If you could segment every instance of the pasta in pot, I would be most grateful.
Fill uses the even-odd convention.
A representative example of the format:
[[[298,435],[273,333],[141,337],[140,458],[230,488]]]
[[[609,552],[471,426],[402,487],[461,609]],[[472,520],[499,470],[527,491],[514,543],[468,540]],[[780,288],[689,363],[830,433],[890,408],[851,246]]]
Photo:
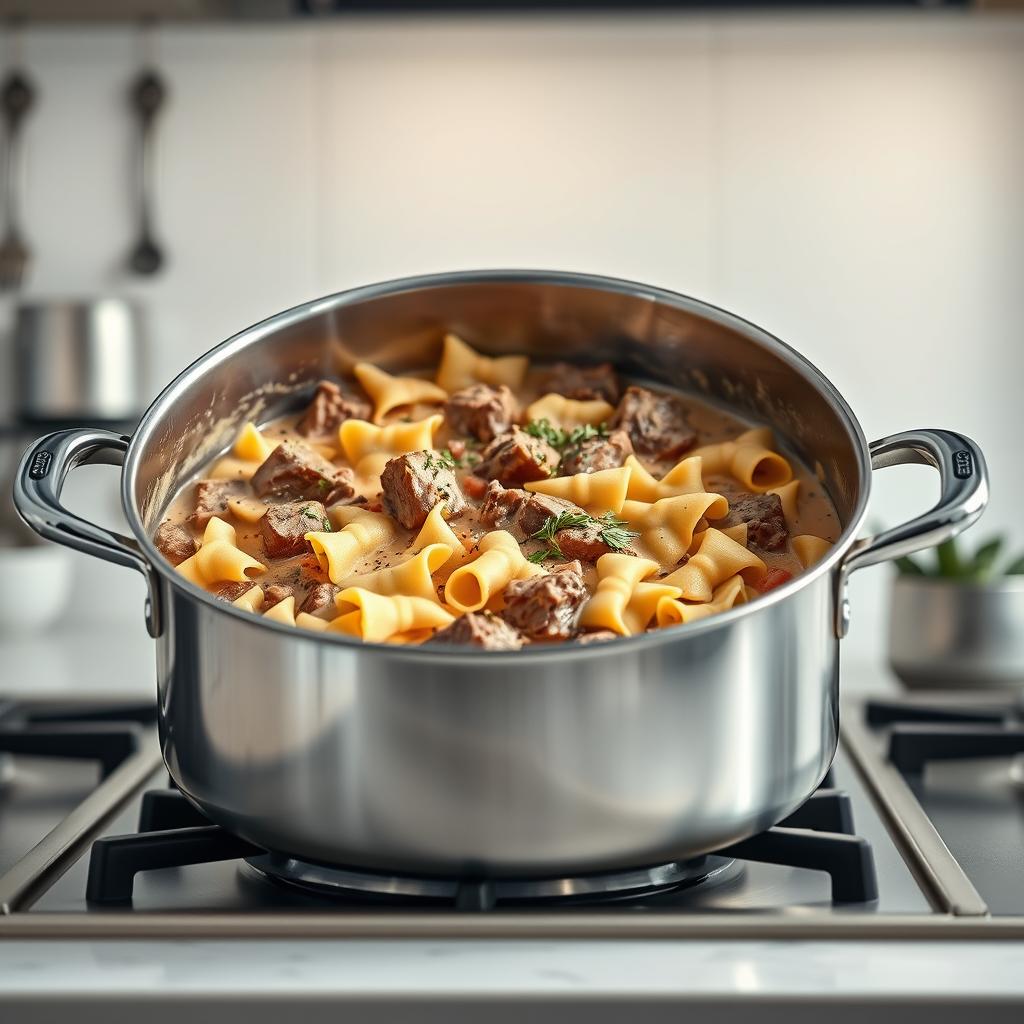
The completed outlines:
[[[618,379],[613,367],[531,366],[526,356],[486,356],[453,334],[445,336],[436,375],[397,375],[365,361],[352,367],[353,380],[320,382],[307,409],[267,423],[245,422],[228,451],[173,499],[153,538],[184,580],[263,622],[308,633],[329,632],[376,644],[463,644],[483,649],[517,650],[529,645],[609,639],[680,627],[726,613],[820,562],[838,536],[839,523],[821,483],[801,462],[778,450],[773,432],[696,401]]]

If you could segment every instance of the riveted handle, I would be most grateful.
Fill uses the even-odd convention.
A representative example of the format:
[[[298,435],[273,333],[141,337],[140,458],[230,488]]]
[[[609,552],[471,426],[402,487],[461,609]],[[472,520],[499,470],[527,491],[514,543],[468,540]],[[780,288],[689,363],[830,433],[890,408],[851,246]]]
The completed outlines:
[[[26,524],[45,538],[105,560],[137,570],[146,578],[149,593],[146,605],[147,629],[152,637],[158,636],[161,628],[158,602],[159,590],[157,573],[134,539],[89,522],[67,510],[60,502],[62,488],[69,471],[82,464],[101,464],[122,465],[130,438],[108,431],[90,427],[54,432],[36,441],[24,454],[16,474],[13,494],[15,507]]]
[[[920,429],[899,433],[869,444],[873,469],[909,464],[925,464],[937,469],[940,477],[940,497],[935,506],[920,516],[876,535],[862,538],[854,543],[839,566],[837,616],[837,632],[840,637],[846,636],[849,625],[848,578],[851,573],[863,567],[904,556],[941,543],[968,528],[980,517],[987,503],[989,493],[987,469],[982,453],[972,440],[955,432],[938,429]]]

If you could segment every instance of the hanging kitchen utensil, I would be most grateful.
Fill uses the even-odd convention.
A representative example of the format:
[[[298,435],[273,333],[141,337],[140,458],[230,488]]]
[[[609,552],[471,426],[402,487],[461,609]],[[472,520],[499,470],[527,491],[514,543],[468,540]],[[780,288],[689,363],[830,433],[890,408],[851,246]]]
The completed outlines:
[[[21,143],[24,120],[35,100],[37,90],[22,71],[13,71],[6,79],[0,91],[0,107],[2,111],[4,134],[3,161],[4,166],[3,197],[4,234],[0,246],[0,290],[9,290],[20,287],[32,255],[22,235],[19,216],[21,172]]]
[[[149,69],[141,72],[131,86],[130,101],[137,120],[138,133],[137,166],[137,200],[138,236],[129,256],[129,269],[139,276],[150,276],[159,272],[166,260],[166,254],[154,238],[153,221],[155,182],[155,165],[154,156],[156,119],[167,98],[167,89],[162,79],[155,70]]]

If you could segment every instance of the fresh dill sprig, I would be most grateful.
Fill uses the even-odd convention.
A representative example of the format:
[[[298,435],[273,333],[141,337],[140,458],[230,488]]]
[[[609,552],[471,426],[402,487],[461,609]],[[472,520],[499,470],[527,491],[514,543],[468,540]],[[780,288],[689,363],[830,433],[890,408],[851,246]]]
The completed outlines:
[[[527,557],[531,562],[538,563],[550,558],[564,557],[557,540],[557,534],[560,530],[585,527],[596,527],[602,541],[612,550],[621,550],[627,548],[631,539],[639,535],[627,528],[628,524],[609,511],[596,518],[585,512],[564,511],[555,516],[549,516],[542,527],[531,535],[531,539],[541,540],[545,546]]]
[[[600,535],[605,544],[614,550],[621,550],[627,548],[631,540],[639,536],[638,532],[629,530],[627,522],[619,519],[612,512],[608,511],[599,516],[596,521],[600,528]]]

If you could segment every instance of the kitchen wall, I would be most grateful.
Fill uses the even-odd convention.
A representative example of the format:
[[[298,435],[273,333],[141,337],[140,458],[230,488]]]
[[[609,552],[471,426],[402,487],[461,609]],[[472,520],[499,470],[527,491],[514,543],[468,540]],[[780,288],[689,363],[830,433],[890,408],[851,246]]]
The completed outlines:
[[[355,284],[414,272],[488,266],[527,266],[587,270],[643,280],[707,298],[767,327],[811,357],[846,394],[871,437],[918,425],[951,425],[974,435],[987,451],[996,488],[987,528],[1013,527],[1023,547],[1020,384],[1024,374],[1024,17],[911,16],[349,21],[324,26],[167,28],[149,42],[174,91],[161,129],[159,229],[171,256],[168,270],[152,283],[131,282],[120,271],[131,237],[130,136],[123,91],[139,60],[140,40],[128,29],[29,30],[21,47],[43,94],[31,123],[27,228],[37,256],[27,288],[31,295],[129,293],[146,300],[153,316],[153,390],[187,362],[237,329],[291,304]],[[128,573],[82,560],[76,615],[87,620],[122,616],[139,629],[139,587],[121,585]],[[874,518],[892,524],[932,500],[935,482],[920,468],[881,473]],[[862,574],[855,587],[854,650],[868,657],[884,647],[885,569]],[[72,488],[77,502],[110,505],[114,474],[100,469]]]

